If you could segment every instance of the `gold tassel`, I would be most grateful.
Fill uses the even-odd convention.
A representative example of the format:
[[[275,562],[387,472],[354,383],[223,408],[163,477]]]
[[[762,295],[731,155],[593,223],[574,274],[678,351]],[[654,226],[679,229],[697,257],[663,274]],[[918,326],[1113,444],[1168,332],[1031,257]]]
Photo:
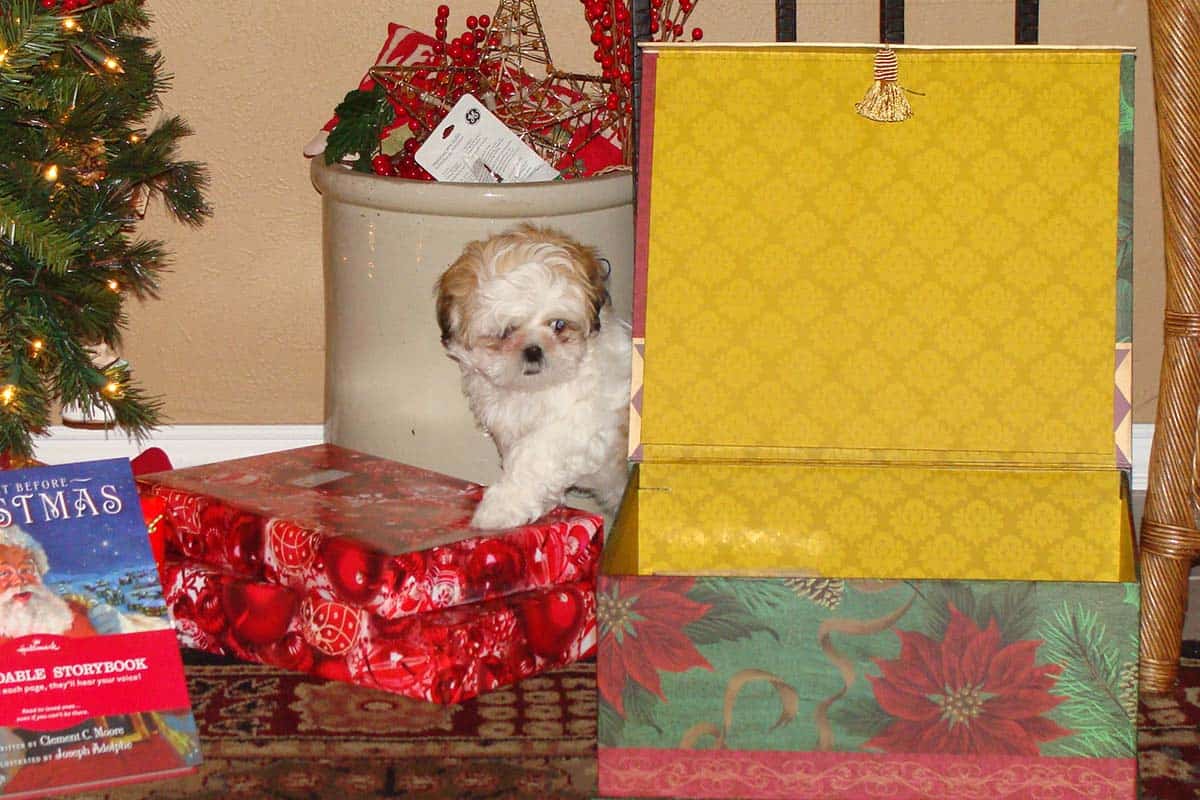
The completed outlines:
[[[889,47],[885,47],[877,52],[874,62],[874,82],[861,102],[855,104],[856,111],[862,116],[875,121],[886,122],[898,122],[908,120],[913,113],[905,95],[905,90],[898,84],[898,62],[895,52]]]

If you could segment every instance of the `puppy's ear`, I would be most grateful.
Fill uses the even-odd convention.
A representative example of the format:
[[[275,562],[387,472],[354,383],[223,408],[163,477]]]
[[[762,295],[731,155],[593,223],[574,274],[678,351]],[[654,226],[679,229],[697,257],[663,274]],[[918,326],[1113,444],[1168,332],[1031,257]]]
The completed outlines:
[[[435,289],[437,321],[441,332],[441,342],[444,347],[454,336],[455,321],[452,309],[454,301],[452,297],[445,286],[446,277],[444,273],[439,280]]]
[[[606,289],[601,294],[593,300],[593,314],[591,327],[591,331],[595,333],[599,331],[601,327],[601,313],[604,307],[610,304],[611,300]]]
[[[601,326],[600,317],[602,310],[612,302],[607,289],[607,280],[612,267],[607,260],[600,258],[594,248],[585,246],[572,241],[568,246],[586,287],[586,297],[592,309],[591,329],[593,333],[599,331]]]
[[[469,297],[476,290],[478,283],[476,268],[478,257],[473,247],[476,243],[472,243],[457,260],[444,272],[435,285],[436,313],[443,346],[460,337],[464,321],[464,311]]]

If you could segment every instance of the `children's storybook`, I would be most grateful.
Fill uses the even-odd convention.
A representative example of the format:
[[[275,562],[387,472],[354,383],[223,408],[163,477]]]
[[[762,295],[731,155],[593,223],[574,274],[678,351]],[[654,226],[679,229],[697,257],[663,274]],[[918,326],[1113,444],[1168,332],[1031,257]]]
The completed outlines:
[[[119,459],[0,472],[0,798],[10,800],[169,777],[194,770],[200,761],[200,750],[172,620],[165,604],[129,462]]]

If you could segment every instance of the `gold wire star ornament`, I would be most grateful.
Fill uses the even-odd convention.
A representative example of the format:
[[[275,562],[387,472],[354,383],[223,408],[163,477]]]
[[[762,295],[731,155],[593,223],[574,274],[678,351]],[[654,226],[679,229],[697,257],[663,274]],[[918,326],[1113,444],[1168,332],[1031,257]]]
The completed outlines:
[[[541,65],[543,71],[548,74],[555,71],[548,44],[535,3],[531,0],[501,0],[499,5],[486,31],[484,42],[495,43],[480,60],[481,69],[495,75],[504,75],[507,67],[513,71],[534,74],[528,67],[531,63]]]
[[[446,65],[389,65],[372,67],[369,71],[370,76],[382,85],[390,98],[403,109],[409,119],[427,136],[464,93],[478,93],[480,86],[479,74],[477,68]],[[465,80],[455,80],[460,77]]]

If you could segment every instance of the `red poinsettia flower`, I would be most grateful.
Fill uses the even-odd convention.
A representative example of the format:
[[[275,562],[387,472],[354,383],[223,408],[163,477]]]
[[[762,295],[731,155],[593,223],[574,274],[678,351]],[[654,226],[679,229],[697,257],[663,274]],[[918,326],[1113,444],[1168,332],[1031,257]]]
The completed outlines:
[[[882,675],[870,677],[878,705],[895,718],[886,729],[863,746],[890,752],[931,752],[968,755],[995,754],[1038,756],[1040,743],[1069,735],[1073,732],[1042,716],[1066,699],[1050,693],[1062,668],[1053,664],[1035,665],[1034,657],[1041,640],[1022,640],[1003,646],[994,617],[985,630],[950,604],[951,619],[941,643],[915,631],[896,631],[901,641],[901,655],[895,660],[875,659]]]
[[[645,578],[629,582],[622,582],[601,578],[597,590],[597,612],[599,632],[597,682],[600,694],[624,717],[623,691],[628,679],[633,680],[665,701],[659,677],[659,671],[682,672],[694,667],[713,668],[682,631],[686,625],[704,616],[711,606],[693,601],[686,596],[694,584],[695,578]]]

